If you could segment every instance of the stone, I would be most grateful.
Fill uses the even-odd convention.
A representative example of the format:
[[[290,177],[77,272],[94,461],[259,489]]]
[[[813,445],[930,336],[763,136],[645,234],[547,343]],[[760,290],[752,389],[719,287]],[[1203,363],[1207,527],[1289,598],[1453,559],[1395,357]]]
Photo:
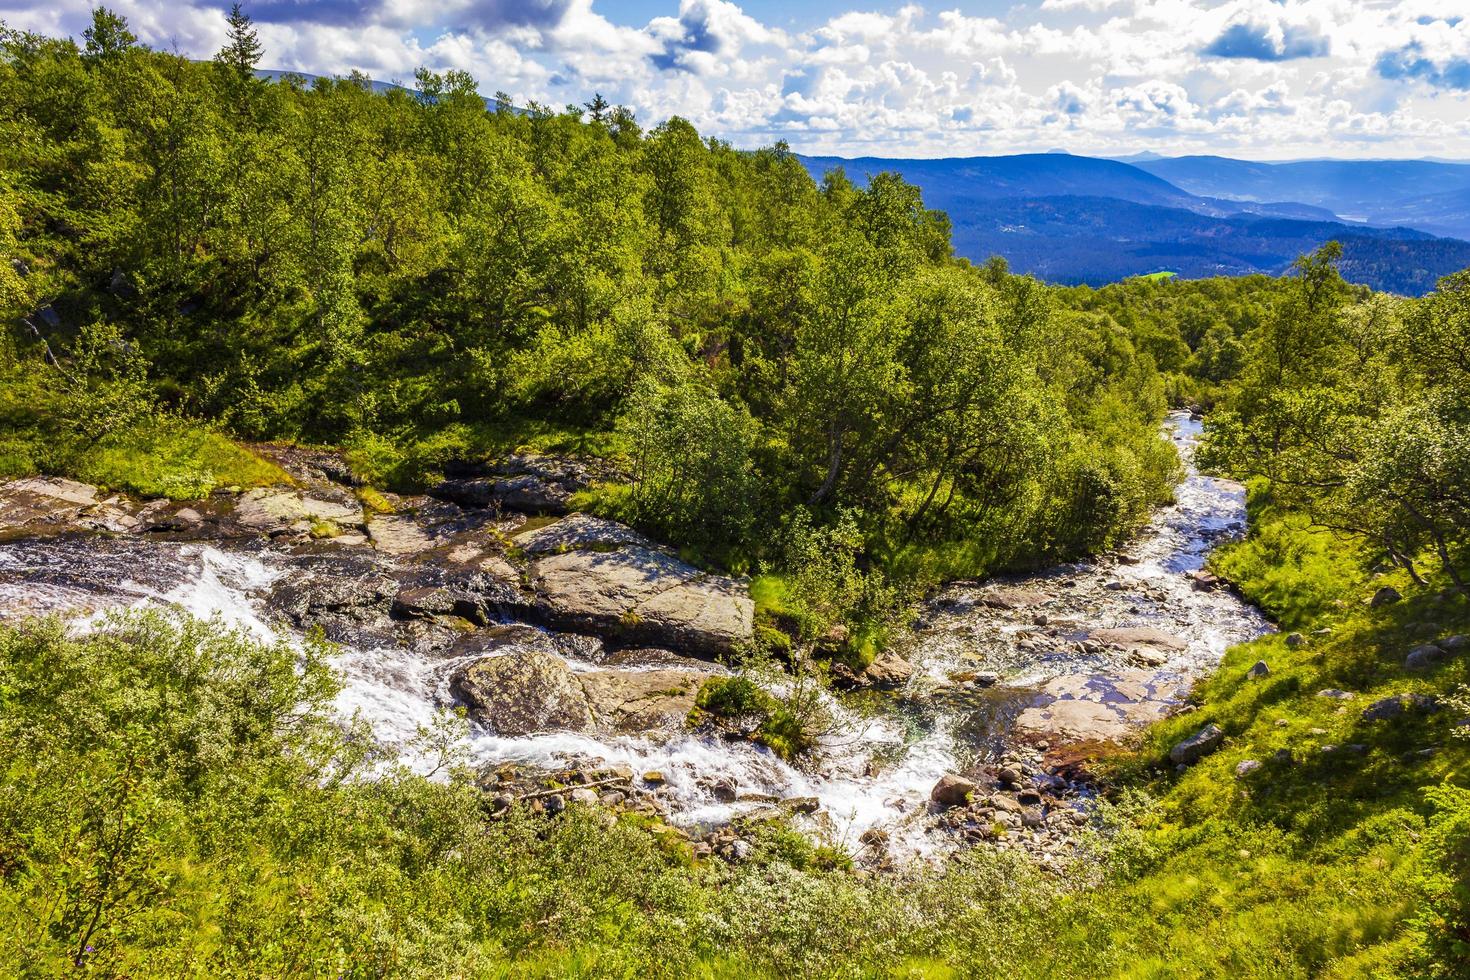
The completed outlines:
[[[1021,819],[1022,825],[1028,828],[1035,829],[1041,827],[1044,821],[1044,814],[1039,808],[1031,807],[1026,807],[1021,814]]]
[[[679,669],[582,671],[576,674],[596,729],[604,734],[625,735],[671,734],[680,730],[694,707],[699,688],[709,674]]]
[[[1409,651],[1404,662],[1405,670],[1428,670],[1448,659],[1449,655],[1442,647],[1434,644],[1424,644],[1415,647]]]
[[[1236,778],[1245,778],[1258,770],[1262,767],[1262,763],[1258,760],[1254,759],[1245,759],[1236,765],[1235,770]]]
[[[993,794],[985,800],[985,804],[1001,814],[1018,815],[1025,809],[1019,801],[1003,794]]]
[[[653,547],[652,542],[634,530],[616,522],[584,513],[574,513],[550,524],[516,534],[512,539],[515,546],[527,554],[540,555],[573,550],[604,550],[630,545]]]
[[[646,785],[653,786],[661,786],[665,784],[667,780],[663,772],[656,770],[650,770],[643,773],[642,780]]]
[[[403,515],[376,515],[368,522],[367,531],[373,547],[384,554],[393,555],[417,554],[432,549],[436,543],[433,537],[410,517]]]
[[[1450,635],[1436,641],[1435,645],[1448,654],[1455,655],[1463,652],[1470,651],[1470,635]]]
[[[1017,793],[1017,801],[1024,806],[1039,806],[1042,802],[1042,797],[1040,793],[1035,790],[1026,789]]]
[[[716,801],[724,803],[734,803],[739,796],[736,781],[731,777],[725,776],[717,779],[711,787],[711,794]]]
[[[1300,633],[1294,632],[1287,635],[1285,639],[1286,644],[1289,648],[1296,649],[1303,647],[1306,642],[1304,636]]]
[[[545,732],[564,731],[588,733],[595,730],[596,722],[581,684],[562,658],[537,650],[527,649],[477,661],[455,673],[451,679],[451,690],[468,704],[472,718],[490,727],[499,735],[513,737]]]
[[[1270,675],[1270,669],[1268,665],[1263,659],[1255,663],[1247,672],[1247,677],[1251,679],[1258,679]]]
[[[999,674],[989,671],[982,671],[975,674],[973,680],[976,685],[982,687],[990,687],[995,685],[999,680]]]
[[[820,800],[816,797],[792,797],[781,801],[781,806],[794,813],[810,815],[817,812],[820,808]]]
[[[324,524],[358,528],[364,527],[362,507],[354,498],[351,502],[329,500],[278,487],[249,489],[236,502],[233,519],[241,527],[263,534],[273,535],[286,532],[307,533],[315,526]]]
[[[592,806],[597,805],[600,801],[599,796],[595,790],[584,787],[579,787],[570,792],[569,797],[571,802],[580,804],[586,806]]]
[[[1362,712],[1362,721],[1369,722],[1394,719],[1406,714],[1427,714],[1439,710],[1440,702],[1432,696],[1416,693],[1411,693],[1392,696],[1376,701]]]
[[[1090,639],[1109,647],[1121,649],[1131,649],[1137,647],[1151,647],[1171,651],[1182,651],[1187,648],[1187,640],[1154,627],[1122,627],[1096,630],[1090,634]]]
[[[633,546],[611,551],[573,551],[548,555],[533,561],[531,577],[539,614],[553,627],[607,634],[706,656],[722,655],[749,641],[753,633],[754,606],[744,582],[704,573],[679,559],[648,547]]]
[[[1380,608],[1401,601],[1403,597],[1399,591],[1390,586],[1380,587],[1366,602],[1372,608]]]
[[[553,795],[539,800],[545,813],[552,815],[558,815],[566,809],[567,801],[560,795]]]
[[[1177,764],[1190,764],[1218,749],[1224,741],[1224,733],[1217,725],[1209,724],[1195,734],[1172,747],[1169,753],[1170,760]]]
[[[889,834],[881,828],[869,828],[860,835],[859,842],[866,847],[877,849],[885,848],[889,841]]]
[[[977,786],[973,782],[958,775],[946,774],[936,784],[931,791],[930,797],[933,802],[945,807],[963,806],[970,802],[977,790]]]
[[[469,507],[486,507],[493,504],[503,508],[530,513],[551,514],[566,514],[573,494],[591,484],[592,474],[586,464],[571,458],[518,453],[492,464],[461,464],[449,467],[453,477],[442,482],[429,491],[431,496]]]
[[[913,673],[913,668],[904,658],[890,651],[879,656],[864,670],[864,676],[873,686],[881,688],[899,688],[908,683]]]
[[[979,599],[980,603],[990,608],[1004,610],[1017,610],[1032,606],[1040,605],[1050,600],[1046,594],[1038,591],[1019,589],[994,589],[983,594]]]
[[[1352,693],[1338,689],[1325,689],[1318,692],[1316,696],[1318,697],[1339,700],[1352,700],[1356,695]]]
[[[1198,591],[1210,591],[1219,587],[1220,581],[1218,577],[1211,573],[1203,570],[1197,570],[1189,573],[1192,588]]]
[[[1004,786],[1009,788],[1013,788],[1020,785],[1022,781],[1022,775],[1017,769],[1008,766],[1001,768],[997,774],[998,781]]]

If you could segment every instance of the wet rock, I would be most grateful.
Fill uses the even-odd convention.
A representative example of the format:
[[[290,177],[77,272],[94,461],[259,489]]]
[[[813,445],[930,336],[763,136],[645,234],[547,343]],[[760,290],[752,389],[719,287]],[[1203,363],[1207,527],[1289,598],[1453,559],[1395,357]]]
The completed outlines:
[[[931,791],[930,797],[932,801],[942,806],[951,807],[967,805],[978,789],[973,782],[958,775],[946,774],[936,784]]]
[[[503,736],[519,736],[552,731],[589,732],[595,730],[595,719],[582,686],[562,659],[536,650],[523,650],[478,661],[456,672],[451,681],[451,690],[468,704],[471,717]]]
[[[491,465],[463,465],[452,468],[462,475],[442,482],[429,491],[431,496],[471,507],[495,506],[529,513],[560,514],[566,513],[573,493],[590,485],[592,474],[587,464],[570,458],[525,454],[512,456]]]
[[[1259,760],[1253,759],[1246,759],[1237,764],[1235,768],[1235,772],[1236,778],[1243,778],[1247,777],[1261,768],[1262,764]]]
[[[716,801],[726,803],[734,803],[738,797],[738,790],[735,780],[730,777],[720,777],[711,785],[711,794]]]
[[[1154,627],[1123,627],[1119,628],[1095,630],[1090,635],[1091,639],[1106,646],[1121,649],[1131,649],[1137,647],[1150,647],[1170,651],[1181,651],[1187,648],[1187,640]]]
[[[991,671],[982,671],[975,673],[973,680],[976,685],[982,687],[990,687],[995,685],[999,680],[999,675]]]
[[[869,828],[862,833],[859,838],[859,843],[868,848],[883,849],[888,845],[890,838],[888,833],[880,828]]]
[[[58,527],[74,521],[87,509],[97,504],[97,487],[61,478],[45,477],[34,477],[0,484],[0,532],[19,530],[41,530]]]
[[[781,801],[781,806],[794,813],[808,815],[816,813],[820,808],[820,800],[816,797],[792,797]]]
[[[1369,722],[1393,719],[1406,714],[1427,714],[1439,710],[1441,706],[1439,700],[1426,694],[1412,693],[1392,696],[1376,701],[1364,710],[1361,717],[1364,722]]]
[[[1217,725],[1211,724],[1206,726],[1194,735],[1178,743],[1169,752],[1169,759],[1176,764],[1190,764],[1218,749],[1224,741],[1224,733]]]
[[[708,675],[685,670],[659,669],[649,670],[583,672],[576,675],[598,731],[608,734],[669,734],[680,729],[694,707],[699,687]]]
[[[1384,586],[1376,591],[1366,602],[1372,608],[1378,608],[1399,602],[1403,597],[1399,591],[1390,586]]]
[[[1008,588],[990,590],[981,596],[979,600],[982,604],[990,608],[1004,610],[1017,610],[1043,604],[1049,600],[1049,596],[1040,591]]]
[[[1194,589],[1200,591],[1212,591],[1220,586],[1220,579],[1212,573],[1202,570],[1191,571],[1188,576]]]
[[[890,651],[884,653],[874,660],[863,672],[868,682],[879,688],[899,688],[908,683],[913,673],[913,668],[904,658]]]
[[[470,620],[479,614],[477,606],[465,596],[448,587],[419,587],[402,590],[393,599],[390,608],[390,614],[398,618],[432,618],[437,616],[458,615]]]
[[[1255,663],[1247,672],[1247,678],[1256,679],[1268,676],[1270,673],[1270,669],[1268,665],[1263,659]]]
[[[642,776],[642,780],[644,784],[655,787],[664,785],[667,781],[663,772],[656,770],[650,770],[644,772]]]

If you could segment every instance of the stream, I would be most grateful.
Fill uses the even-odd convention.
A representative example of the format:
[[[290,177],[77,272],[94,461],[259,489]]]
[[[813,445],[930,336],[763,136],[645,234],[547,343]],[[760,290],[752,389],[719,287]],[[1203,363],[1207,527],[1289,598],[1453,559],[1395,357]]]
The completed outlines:
[[[1167,424],[1187,468],[1174,505],[1161,509],[1144,532],[1118,553],[1032,575],[949,585],[925,605],[904,653],[916,669],[905,689],[893,695],[827,698],[832,727],[821,739],[820,767],[814,772],[792,765],[753,743],[684,731],[665,738],[556,732],[508,738],[474,728],[465,747],[476,765],[515,764],[544,770],[600,762],[663,775],[657,804],[676,825],[698,831],[794,797],[816,798],[813,828],[853,851],[871,830],[879,829],[894,861],[944,851],[953,840],[937,830],[929,792],[945,773],[970,773],[1064,743],[1114,740],[1178,707],[1193,681],[1216,665],[1227,647],[1271,629],[1260,613],[1223,588],[1202,588],[1192,577],[1215,545],[1244,532],[1244,493],[1236,484],[1200,475],[1189,461],[1200,423],[1173,412]],[[157,604],[220,620],[263,639],[290,630],[269,598],[305,568],[343,561],[315,551],[293,552],[265,541],[192,541],[133,536],[63,534],[0,541],[0,619],[52,613],[88,617],[110,608]],[[382,641],[364,628],[333,657],[344,684],[336,705],[345,716],[360,715],[385,743],[403,748],[453,700],[449,676],[484,652]],[[597,670],[612,657],[595,642],[560,647],[572,671]],[[368,548],[352,574],[380,560]],[[739,795],[715,791],[722,781]],[[642,669],[636,658],[619,668]]]

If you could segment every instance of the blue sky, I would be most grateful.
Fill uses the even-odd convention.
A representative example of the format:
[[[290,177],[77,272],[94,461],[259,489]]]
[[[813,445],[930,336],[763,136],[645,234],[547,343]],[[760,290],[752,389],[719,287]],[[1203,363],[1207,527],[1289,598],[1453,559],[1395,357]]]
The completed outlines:
[[[585,101],[595,91],[632,108],[647,124],[681,114],[707,133],[747,147],[784,139],[800,151],[846,155],[947,156],[1061,149],[1079,153],[1218,153],[1248,158],[1470,156],[1470,0],[1041,0],[928,4],[841,0],[808,3],[744,0],[245,0],[266,46],[263,66],[325,75],[360,70],[382,80],[408,80],[417,66],[470,71],[484,91],[555,105]],[[144,42],[207,58],[224,40],[224,4],[218,0],[115,0]],[[0,0],[0,18],[13,27],[78,36],[88,21],[91,0]]]

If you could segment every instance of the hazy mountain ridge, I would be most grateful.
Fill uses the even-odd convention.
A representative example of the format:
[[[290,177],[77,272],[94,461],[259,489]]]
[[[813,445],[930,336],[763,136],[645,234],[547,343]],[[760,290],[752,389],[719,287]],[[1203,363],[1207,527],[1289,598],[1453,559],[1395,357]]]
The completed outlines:
[[[927,206],[948,212],[953,224],[955,253],[976,261],[1001,254],[1017,269],[1055,282],[1097,285],[1166,268],[1187,277],[1284,272],[1297,256],[1333,238],[1345,243],[1344,275],[1378,289],[1411,294],[1428,292],[1439,278],[1470,265],[1470,243],[1440,236],[1458,226],[1452,216],[1470,217],[1470,166],[1415,161],[1369,168],[1350,195],[1359,161],[1278,165],[1210,158],[1125,162],[1062,153],[926,160],[801,158],[816,177],[837,166],[862,185],[872,173],[895,171],[922,188]],[[1400,216],[1391,223],[1348,222],[1323,201],[1363,210],[1364,202],[1380,199],[1376,214]],[[1419,186],[1431,174],[1452,188],[1435,195],[1389,197],[1394,187]],[[1166,177],[1175,170],[1191,176],[1177,184]],[[1305,200],[1288,195],[1295,188],[1312,191]]]

